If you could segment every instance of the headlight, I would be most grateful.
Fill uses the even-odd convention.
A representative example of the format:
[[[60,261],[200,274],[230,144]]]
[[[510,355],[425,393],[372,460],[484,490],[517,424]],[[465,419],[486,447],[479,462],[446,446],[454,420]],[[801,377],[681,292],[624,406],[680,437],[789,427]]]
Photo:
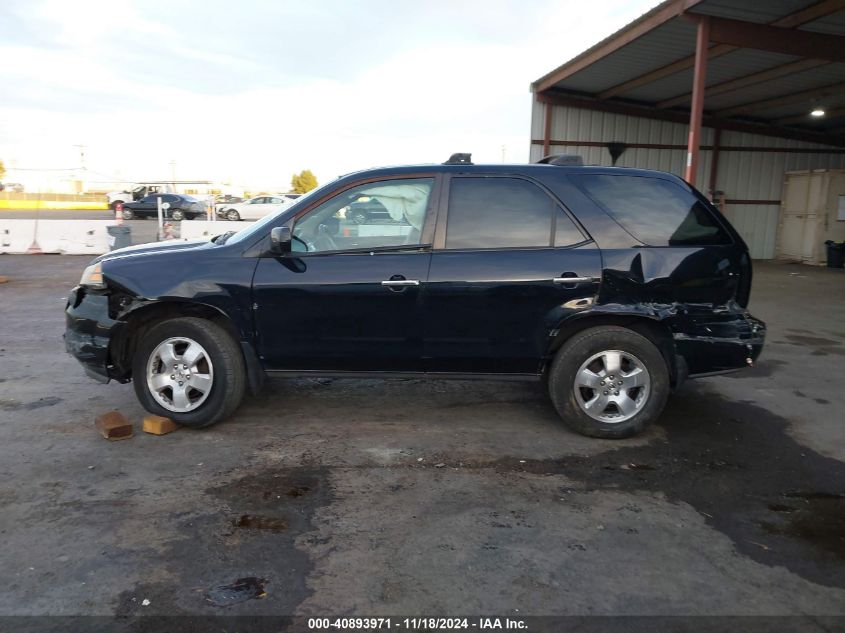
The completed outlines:
[[[84,270],[80,281],[80,285],[92,288],[105,288],[102,271],[101,263],[97,263],[89,266]]]

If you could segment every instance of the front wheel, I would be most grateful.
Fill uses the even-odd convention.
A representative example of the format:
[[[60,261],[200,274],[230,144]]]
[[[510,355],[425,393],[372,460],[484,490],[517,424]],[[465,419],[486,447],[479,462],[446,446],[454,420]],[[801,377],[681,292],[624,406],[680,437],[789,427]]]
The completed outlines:
[[[171,218],[175,221],[179,221],[183,220],[185,216],[184,212],[180,209],[174,209],[171,213]]]
[[[586,436],[612,439],[632,436],[640,432],[663,412],[669,392],[669,375],[666,363],[659,349],[647,338],[629,329],[615,326],[601,326],[579,332],[566,342],[557,353],[549,374],[549,390],[554,405],[563,420],[574,430]]]
[[[132,220],[135,216],[135,215],[132,209],[128,209],[125,206],[121,212],[121,215],[124,220]]]
[[[230,221],[239,221],[240,219],[239,213],[236,210],[232,209],[226,213],[226,218]]]
[[[179,424],[196,428],[209,426],[229,416],[241,402],[245,391],[245,370],[243,356],[235,340],[223,327],[206,319],[187,317],[164,321],[152,327],[142,338],[133,361],[133,380],[135,392],[142,406],[152,413],[170,418]]]

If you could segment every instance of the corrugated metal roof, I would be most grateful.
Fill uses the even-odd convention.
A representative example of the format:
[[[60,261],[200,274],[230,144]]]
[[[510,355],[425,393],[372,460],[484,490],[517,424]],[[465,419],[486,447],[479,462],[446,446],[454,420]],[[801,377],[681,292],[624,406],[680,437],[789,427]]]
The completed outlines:
[[[670,11],[688,6],[677,0],[667,0],[644,16],[536,82],[535,88],[542,84],[552,93],[562,93],[601,99],[603,93],[695,54],[696,23]],[[798,26],[802,30],[842,36],[845,49],[845,10],[842,6],[818,0],[700,0],[689,8],[686,12],[763,24],[768,24],[820,4],[831,8],[823,16]],[[705,111],[712,112],[845,82],[845,63],[828,63],[814,68],[736,87],[727,92],[708,96],[705,91]],[[709,60],[706,84],[710,87],[772,69],[799,59],[793,55],[746,48],[737,49]],[[693,71],[689,66],[646,83],[615,90],[606,99],[620,104],[631,103],[650,106],[691,92]],[[775,110],[778,118],[802,114],[814,103],[811,98],[790,104],[732,116],[750,116],[756,120],[773,120]],[[791,124],[813,130],[831,129],[841,124],[832,117]],[[839,104],[837,96],[826,100]],[[674,108],[690,107],[679,102]]]

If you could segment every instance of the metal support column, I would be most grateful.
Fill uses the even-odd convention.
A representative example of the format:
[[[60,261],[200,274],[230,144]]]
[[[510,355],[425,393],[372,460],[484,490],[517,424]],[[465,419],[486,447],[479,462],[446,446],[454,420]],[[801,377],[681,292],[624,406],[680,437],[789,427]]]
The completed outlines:
[[[544,126],[543,149],[543,156],[545,157],[550,155],[551,151],[551,133],[553,104],[545,100],[544,105]]]
[[[713,142],[711,154],[711,159],[709,185],[707,193],[711,200],[715,199],[715,192],[718,186],[718,170],[721,141],[721,128],[716,127],[713,132]]]
[[[685,178],[690,184],[695,185],[697,166],[698,162],[701,133],[709,41],[710,17],[701,17],[698,22],[691,108],[690,113],[687,160],[685,174]]]

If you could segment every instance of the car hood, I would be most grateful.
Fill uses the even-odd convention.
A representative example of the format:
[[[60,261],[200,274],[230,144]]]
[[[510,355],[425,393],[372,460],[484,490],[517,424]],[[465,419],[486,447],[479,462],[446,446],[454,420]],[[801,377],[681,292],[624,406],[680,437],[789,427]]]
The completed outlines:
[[[91,262],[94,263],[150,254],[165,252],[169,253],[188,250],[202,250],[216,246],[207,239],[197,239],[195,240],[170,240],[163,242],[142,244],[121,248],[101,255]]]

